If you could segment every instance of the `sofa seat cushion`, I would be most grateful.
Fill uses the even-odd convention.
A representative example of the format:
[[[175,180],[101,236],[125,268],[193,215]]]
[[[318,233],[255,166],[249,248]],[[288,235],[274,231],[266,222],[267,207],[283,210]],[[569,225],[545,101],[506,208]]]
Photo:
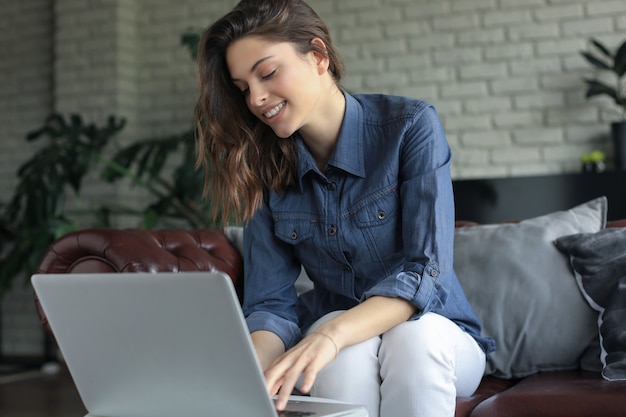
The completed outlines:
[[[599,416],[606,417],[624,417],[626,408],[626,381],[610,382],[602,379],[599,373],[583,371],[561,371],[563,372],[541,373],[527,377],[509,389],[492,396],[477,406],[472,413],[470,417],[551,417],[556,416],[579,417]]]
[[[508,379],[502,379],[490,376],[485,376],[482,380],[479,386],[473,395],[468,397],[457,397],[456,404],[455,417],[468,417],[477,406],[486,399],[490,397],[506,390],[516,384],[518,380]]]

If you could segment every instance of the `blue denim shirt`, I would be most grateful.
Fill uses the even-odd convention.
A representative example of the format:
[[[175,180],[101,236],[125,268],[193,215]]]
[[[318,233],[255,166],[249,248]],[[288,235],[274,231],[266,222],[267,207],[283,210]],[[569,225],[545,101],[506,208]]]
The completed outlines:
[[[287,349],[299,341],[303,330],[327,312],[351,308],[371,296],[400,297],[410,301],[417,309],[414,319],[426,312],[434,312],[449,318],[475,338],[486,352],[493,350],[495,341],[481,336],[481,327],[465,296],[453,269],[454,205],[450,174],[451,152],[435,109],[426,102],[408,98],[384,95],[346,95],[346,112],[336,147],[324,172],[320,171],[302,139],[295,133],[299,152],[298,181],[281,195],[273,192],[266,195],[264,204],[244,227],[245,290],[243,307],[249,331],[268,330],[279,336]],[[298,297],[294,287],[302,265],[314,284],[314,289]]]

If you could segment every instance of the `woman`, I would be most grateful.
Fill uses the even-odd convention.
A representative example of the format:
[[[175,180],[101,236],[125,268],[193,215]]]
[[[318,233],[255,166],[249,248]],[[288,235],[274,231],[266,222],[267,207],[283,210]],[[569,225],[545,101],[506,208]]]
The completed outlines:
[[[276,409],[281,410],[294,387],[313,395],[366,405],[371,416],[454,416],[456,396],[473,394],[484,372],[485,353],[493,349],[493,340],[480,336],[480,326],[463,293],[452,267],[454,208],[449,170],[451,154],[438,118],[430,104],[414,99],[381,95],[350,95],[339,87],[343,67],[325,25],[308,5],[300,0],[244,0],[207,30],[199,44],[199,74],[201,93],[197,109],[199,164],[203,164],[213,201],[221,202],[215,211],[244,221],[245,291],[243,309],[270,394],[278,394]],[[299,298],[293,286],[303,265],[316,287]]]

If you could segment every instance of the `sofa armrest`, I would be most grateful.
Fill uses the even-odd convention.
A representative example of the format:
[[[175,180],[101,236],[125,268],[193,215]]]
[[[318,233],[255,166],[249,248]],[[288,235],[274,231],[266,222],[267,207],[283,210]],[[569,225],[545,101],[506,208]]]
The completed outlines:
[[[218,270],[230,275],[241,300],[243,280],[243,264],[241,256],[222,231],[209,229],[193,230],[173,229],[157,231],[138,229],[86,229],[65,235],[54,242],[44,255],[37,269],[39,274],[54,273],[157,272],[203,271]],[[38,302],[35,298],[38,313],[45,328],[49,330],[47,320]]]

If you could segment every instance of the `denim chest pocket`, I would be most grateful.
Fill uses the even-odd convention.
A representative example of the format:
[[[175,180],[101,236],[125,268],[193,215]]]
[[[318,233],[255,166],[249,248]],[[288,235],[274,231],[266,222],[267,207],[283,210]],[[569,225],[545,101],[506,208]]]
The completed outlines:
[[[394,188],[379,191],[360,203],[351,210],[353,214],[356,225],[360,228],[379,226],[384,225],[394,220],[397,216],[399,201],[395,186]]]
[[[281,218],[275,220],[274,230],[276,237],[285,242],[292,245],[296,245],[312,238],[314,231],[314,223],[309,219],[295,219],[291,218],[279,219]]]
[[[352,221],[358,232],[353,235],[354,250],[359,254],[359,258],[363,264],[363,270],[367,270],[367,275],[374,277],[384,277],[390,275],[401,261],[402,251],[401,216],[400,203],[397,188],[393,186],[375,192],[359,202],[350,210]]]

